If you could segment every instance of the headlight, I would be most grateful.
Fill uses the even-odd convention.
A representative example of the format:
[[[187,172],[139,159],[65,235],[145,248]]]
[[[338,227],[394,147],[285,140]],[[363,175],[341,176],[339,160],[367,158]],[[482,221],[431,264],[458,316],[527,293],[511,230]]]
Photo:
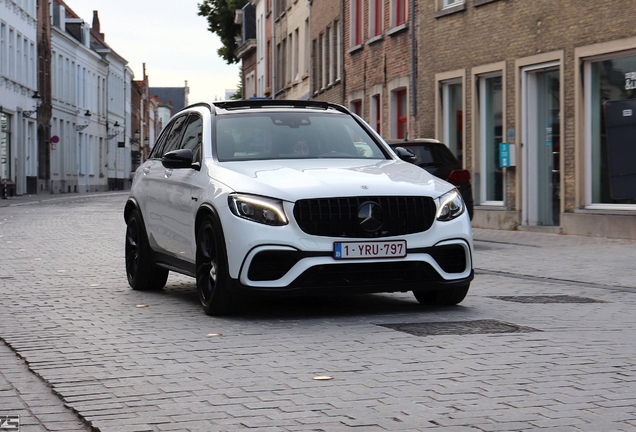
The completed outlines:
[[[263,197],[237,194],[233,194],[228,197],[228,201],[229,207],[233,214],[239,217],[263,224],[274,226],[279,226],[286,225],[288,222],[283,209],[282,201]]]
[[[442,221],[449,221],[458,217],[465,211],[465,205],[461,196],[457,189],[454,189],[439,197],[436,201],[438,205],[436,216],[437,220]]]

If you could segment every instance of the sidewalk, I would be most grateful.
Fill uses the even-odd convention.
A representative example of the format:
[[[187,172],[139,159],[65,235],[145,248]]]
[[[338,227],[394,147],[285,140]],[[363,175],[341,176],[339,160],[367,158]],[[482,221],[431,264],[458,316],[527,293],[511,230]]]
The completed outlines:
[[[474,229],[475,257],[474,266],[477,272],[495,272],[502,275],[515,275],[515,277],[534,277],[559,281],[576,282],[581,284],[622,289],[636,290],[636,280],[634,268],[636,261],[636,241],[629,240],[517,231]]]
[[[123,194],[127,195],[130,191],[105,191],[103,192],[75,193],[47,194],[43,194],[29,195],[25,194],[20,196],[11,196],[6,199],[0,198],[0,207],[4,207],[26,205],[48,201],[57,201],[72,200],[105,196],[115,194]]]

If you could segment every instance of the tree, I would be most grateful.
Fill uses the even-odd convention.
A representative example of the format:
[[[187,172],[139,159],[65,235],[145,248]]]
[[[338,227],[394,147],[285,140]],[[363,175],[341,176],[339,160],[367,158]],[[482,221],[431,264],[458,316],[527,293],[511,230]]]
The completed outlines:
[[[241,100],[243,96],[243,87],[242,83],[243,79],[242,80],[243,74],[241,69],[239,72],[239,81],[237,87],[237,91],[229,98],[232,100]]]
[[[242,8],[249,0],[204,0],[198,5],[199,9],[198,15],[206,18],[208,22],[208,30],[220,37],[222,47],[217,50],[218,55],[225,60],[227,64],[237,63],[238,61],[234,54],[238,46],[235,37],[241,35],[241,26],[235,23],[235,11]]]

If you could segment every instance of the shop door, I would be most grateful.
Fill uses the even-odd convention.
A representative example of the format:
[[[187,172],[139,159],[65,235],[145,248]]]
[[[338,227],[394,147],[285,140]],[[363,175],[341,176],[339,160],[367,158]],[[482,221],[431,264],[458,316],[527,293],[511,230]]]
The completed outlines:
[[[524,111],[523,115],[524,123],[524,176],[523,193],[524,197],[523,220],[525,225],[559,226],[560,222],[561,184],[560,161],[561,156],[560,91],[560,80],[558,68],[544,68],[537,70],[526,70],[524,76]]]

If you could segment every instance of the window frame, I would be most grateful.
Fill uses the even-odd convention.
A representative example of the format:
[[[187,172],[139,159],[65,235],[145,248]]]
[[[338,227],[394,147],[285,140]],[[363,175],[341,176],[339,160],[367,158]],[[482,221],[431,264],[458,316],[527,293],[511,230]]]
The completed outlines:
[[[384,6],[384,0],[369,0],[370,4],[369,25],[369,37],[374,38],[382,35],[384,30],[383,26]]]
[[[393,91],[395,99],[396,107],[396,139],[406,139],[408,136],[408,94],[406,88],[401,88]],[[406,112],[402,112],[403,106]]]
[[[381,135],[382,127],[382,106],[381,101],[382,99],[380,94],[378,93],[371,96],[371,125],[379,135]]]
[[[350,103],[350,111],[359,116],[362,117],[362,99],[355,99],[357,100],[352,100]]]
[[[614,203],[602,202],[595,198],[594,190],[601,187],[599,184],[595,184],[595,180],[601,183],[600,174],[595,168],[593,142],[594,138],[595,116],[593,112],[596,101],[592,83],[593,79],[593,65],[608,60],[613,60],[636,57],[636,50],[628,49],[599,54],[579,59],[582,66],[580,73],[584,85],[582,98],[583,104],[582,117],[583,115],[583,145],[584,153],[583,160],[585,176],[584,176],[584,191],[583,204],[586,210],[629,211],[636,211],[636,204],[626,203]]]
[[[398,26],[406,25],[408,16],[408,5],[407,0],[392,0],[392,27],[400,27]]]
[[[351,41],[350,42],[352,47],[357,47],[362,45],[364,41],[363,28],[363,14],[364,10],[363,3],[364,0],[352,0],[350,4],[351,4],[351,18],[350,16]]]
[[[474,82],[473,91],[473,126],[475,130],[473,134],[473,154],[475,161],[473,166],[475,182],[473,190],[475,194],[477,205],[495,207],[504,207],[506,202],[506,192],[507,188],[506,184],[505,173],[502,169],[501,200],[488,199],[488,186],[487,179],[488,157],[492,156],[485,142],[487,139],[485,127],[486,117],[484,111],[487,107],[487,101],[484,96],[488,79],[497,78],[501,78],[501,116],[502,142],[504,137],[503,134],[506,129],[506,94],[505,65],[497,66],[492,69],[484,69],[478,68],[473,71]],[[497,148],[490,149],[498,153],[498,144],[496,144]]]
[[[436,74],[436,126],[435,137],[444,143],[457,158],[463,167],[468,167],[468,156],[466,150],[466,101],[467,95],[466,93],[465,70],[461,69],[460,70]],[[452,86],[460,86],[461,90],[461,119],[458,118],[458,114],[449,112],[452,106],[450,90]],[[455,129],[450,128],[454,123]],[[452,135],[455,139],[455,142],[451,139]]]

